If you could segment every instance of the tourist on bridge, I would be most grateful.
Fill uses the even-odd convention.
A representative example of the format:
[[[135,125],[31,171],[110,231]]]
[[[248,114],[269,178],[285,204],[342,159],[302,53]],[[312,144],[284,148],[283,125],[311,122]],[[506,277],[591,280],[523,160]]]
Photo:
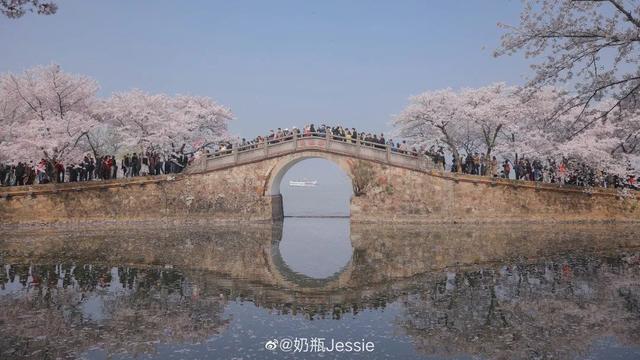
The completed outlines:
[[[508,159],[505,159],[503,164],[502,167],[503,167],[502,174],[503,175],[502,177],[506,179],[509,179],[510,174],[511,170],[511,165]]]
[[[493,178],[494,178],[498,177],[499,167],[498,161],[496,157],[497,156],[493,156],[491,162],[491,174]]]
[[[61,163],[63,162],[56,161],[55,163],[56,181],[59,183],[63,183],[65,179],[65,169],[63,164]]]
[[[137,153],[134,152],[132,155],[131,160],[132,176],[139,176],[140,166],[140,160]]]

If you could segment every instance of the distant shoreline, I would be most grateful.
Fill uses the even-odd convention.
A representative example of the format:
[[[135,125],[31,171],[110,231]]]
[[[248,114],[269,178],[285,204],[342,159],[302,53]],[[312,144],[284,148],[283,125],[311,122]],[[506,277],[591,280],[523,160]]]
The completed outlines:
[[[350,216],[348,215],[287,215],[283,217],[286,218],[350,218]]]

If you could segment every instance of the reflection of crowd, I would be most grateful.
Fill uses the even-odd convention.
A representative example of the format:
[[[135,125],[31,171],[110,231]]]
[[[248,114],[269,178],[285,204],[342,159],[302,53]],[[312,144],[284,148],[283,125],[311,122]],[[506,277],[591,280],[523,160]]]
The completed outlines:
[[[170,154],[153,152],[126,154],[122,157],[119,164],[115,156],[110,155],[104,156],[96,161],[92,156],[86,156],[80,163],[70,163],[66,167],[60,162],[41,159],[37,164],[20,162],[16,165],[0,164],[0,183],[4,186],[41,184],[51,182],[70,182],[164,174],[181,172],[186,166],[203,155],[213,157],[231,154],[235,145],[237,151],[245,151],[290,140],[294,137],[328,137],[336,141],[343,141],[415,157],[423,156],[431,159],[438,169],[447,170],[446,158],[444,148],[410,146],[405,140],[396,142],[392,139],[386,139],[383,133],[360,132],[353,128],[338,126],[307,124],[301,129],[296,127],[272,130],[266,135],[249,140],[244,138],[236,144],[228,141],[207,144],[193,153],[174,152]],[[545,160],[521,158],[513,162],[506,159],[500,164],[495,156],[490,157],[483,154],[469,152],[459,159],[454,156],[450,168],[451,172],[461,172],[465,174],[562,184],[638,189],[637,178],[630,173],[625,177],[606,173],[564,158],[558,163],[552,159]]]

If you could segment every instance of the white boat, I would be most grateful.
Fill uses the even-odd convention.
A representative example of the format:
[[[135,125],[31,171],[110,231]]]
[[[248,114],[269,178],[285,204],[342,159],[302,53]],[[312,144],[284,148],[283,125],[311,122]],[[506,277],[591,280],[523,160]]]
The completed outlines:
[[[317,184],[317,180],[312,180],[314,181],[309,180],[299,181],[295,181],[291,180],[290,182],[289,180],[289,186],[302,187],[315,187]]]

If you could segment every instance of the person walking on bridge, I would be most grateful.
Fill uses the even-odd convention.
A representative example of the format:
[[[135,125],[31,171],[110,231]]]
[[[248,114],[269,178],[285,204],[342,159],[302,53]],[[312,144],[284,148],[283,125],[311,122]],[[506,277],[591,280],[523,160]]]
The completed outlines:
[[[137,154],[138,153],[133,153],[132,157],[131,158],[132,176],[139,176],[140,166],[140,160]]]

